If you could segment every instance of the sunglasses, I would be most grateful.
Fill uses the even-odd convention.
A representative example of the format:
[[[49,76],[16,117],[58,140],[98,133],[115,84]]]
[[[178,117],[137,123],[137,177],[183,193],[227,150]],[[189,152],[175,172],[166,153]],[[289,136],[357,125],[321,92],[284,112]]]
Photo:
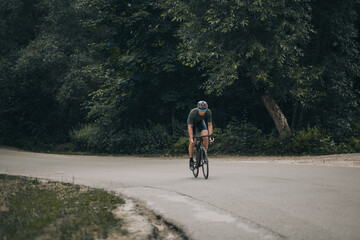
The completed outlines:
[[[204,113],[205,111],[206,113],[206,109],[200,109],[200,112]]]

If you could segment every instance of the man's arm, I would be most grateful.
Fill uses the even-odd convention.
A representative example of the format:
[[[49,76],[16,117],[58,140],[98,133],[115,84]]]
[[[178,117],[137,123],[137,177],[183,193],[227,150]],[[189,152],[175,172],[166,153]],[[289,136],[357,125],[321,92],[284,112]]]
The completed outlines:
[[[210,136],[213,132],[213,127],[212,122],[208,122],[208,133]],[[214,140],[214,138],[212,137],[210,137],[210,142],[213,142]]]
[[[191,144],[193,141],[194,143],[193,134],[193,124],[188,124],[188,132]]]

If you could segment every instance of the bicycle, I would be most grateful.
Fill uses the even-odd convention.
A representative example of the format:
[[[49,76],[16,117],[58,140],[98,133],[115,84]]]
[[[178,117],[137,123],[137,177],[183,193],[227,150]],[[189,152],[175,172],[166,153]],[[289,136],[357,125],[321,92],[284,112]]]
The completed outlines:
[[[209,164],[205,147],[203,145],[203,138],[206,137],[212,137],[212,135],[201,135],[197,136],[194,136],[193,139],[197,138],[200,139],[200,140],[195,148],[195,152],[196,160],[194,168],[192,171],[195,178],[197,178],[199,173],[199,169],[201,166],[203,173],[203,175],[205,179],[208,179],[209,173]]]

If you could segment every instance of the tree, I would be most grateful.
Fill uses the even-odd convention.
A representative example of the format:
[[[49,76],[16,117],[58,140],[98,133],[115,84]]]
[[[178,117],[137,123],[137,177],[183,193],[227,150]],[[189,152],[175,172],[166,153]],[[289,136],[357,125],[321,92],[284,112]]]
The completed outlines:
[[[356,85],[360,78],[360,56],[359,33],[360,3],[358,0],[341,2],[333,0],[331,1],[318,0],[312,2],[313,16],[312,23],[316,32],[312,37],[311,41],[306,49],[305,56],[303,60],[320,69],[322,73],[318,81],[311,87],[318,92],[319,100],[317,104],[313,104],[307,108],[308,113],[307,122],[315,125],[319,125],[327,129],[337,136],[345,136],[351,132],[351,128],[353,123],[359,122],[359,104],[360,98],[359,89]]]
[[[182,117],[179,113],[190,107],[194,102],[189,96],[196,96],[199,92],[196,84],[188,84],[193,80],[201,77],[198,72],[183,65],[177,60],[177,48],[178,41],[174,36],[178,24],[160,16],[162,11],[157,1],[134,1],[110,2],[106,4],[99,2],[92,5],[94,11],[101,11],[99,18],[90,20],[87,24],[93,27],[93,31],[102,31],[106,36],[97,45],[106,47],[107,59],[94,70],[94,80],[100,83],[101,87],[92,93],[92,99],[89,103],[90,110],[89,115],[91,120],[101,124],[107,131],[116,132],[121,131],[123,127],[147,125],[148,121],[159,123],[166,125],[171,125],[174,131],[176,119]]]
[[[14,75],[13,67],[16,63],[19,53],[28,43],[34,39],[37,32],[36,26],[39,22],[39,18],[42,16],[42,12],[35,7],[40,1],[31,1],[15,0],[13,1],[0,1],[0,70],[0,142],[2,139],[13,138],[15,139],[22,134],[18,133],[23,129],[16,124],[23,119],[22,107],[24,106],[21,100],[19,93],[24,87],[22,84],[19,84]]]
[[[62,142],[67,140],[69,129],[75,124],[82,120],[84,114],[80,109],[83,99],[87,97],[89,88],[84,75],[80,73],[84,66],[92,62],[87,46],[87,33],[80,23],[78,16],[84,11],[71,1],[63,1],[44,0],[40,1],[15,1],[7,3],[8,8],[2,8],[5,13],[3,21],[9,24],[10,28],[1,33],[5,38],[8,45],[3,52],[6,64],[2,70],[4,74],[1,79],[3,83],[2,88],[1,111],[0,115],[4,125],[8,132],[6,138],[18,141],[22,138],[31,138],[34,145],[36,141]]]
[[[197,66],[207,71],[208,80],[202,87],[209,93],[214,91],[220,94],[236,81],[250,81],[261,97],[278,130],[281,137],[289,134],[290,130],[287,120],[276,101],[284,102],[290,100],[293,96],[291,91],[303,75],[308,71],[309,67],[300,65],[299,60],[303,55],[303,50],[309,40],[312,29],[310,24],[311,16],[309,1],[305,0],[288,3],[282,0],[256,1],[235,0],[231,1],[215,0],[211,1],[191,0],[186,1],[170,0],[165,4],[165,13],[172,16],[173,20],[181,23],[178,35],[181,39],[179,59],[185,64],[192,67]]]

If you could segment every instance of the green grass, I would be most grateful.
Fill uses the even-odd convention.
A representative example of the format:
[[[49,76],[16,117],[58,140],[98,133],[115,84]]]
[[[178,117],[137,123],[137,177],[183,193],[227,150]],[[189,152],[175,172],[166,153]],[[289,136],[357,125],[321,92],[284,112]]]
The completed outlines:
[[[0,174],[0,239],[8,240],[14,239],[102,239],[107,238],[110,232],[125,235],[127,230],[122,229],[121,220],[115,217],[112,212],[119,204],[123,204],[124,200],[115,195],[102,190],[76,185],[53,182],[43,183],[37,180],[22,177],[3,175]]]

